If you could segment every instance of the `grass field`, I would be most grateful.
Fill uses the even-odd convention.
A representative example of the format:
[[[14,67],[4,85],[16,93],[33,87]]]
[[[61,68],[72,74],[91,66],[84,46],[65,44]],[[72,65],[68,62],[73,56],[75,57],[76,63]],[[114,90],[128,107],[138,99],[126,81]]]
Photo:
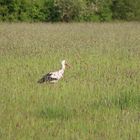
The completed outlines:
[[[85,140],[140,140],[140,23],[134,22],[129,23],[74,23],[68,24],[62,23],[52,24],[38,23],[34,24],[18,23],[0,23],[0,140]],[[51,70],[56,70],[60,68],[60,62],[63,58],[71,65],[71,69],[66,69],[64,78],[56,84],[37,84],[37,80],[44,74],[45,74]]]

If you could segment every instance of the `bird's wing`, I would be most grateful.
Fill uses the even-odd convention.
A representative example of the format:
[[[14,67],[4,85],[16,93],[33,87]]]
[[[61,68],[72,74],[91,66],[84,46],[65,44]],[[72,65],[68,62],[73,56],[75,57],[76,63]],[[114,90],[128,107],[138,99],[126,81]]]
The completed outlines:
[[[38,83],[45,83],[43,82],[48,81],[52,78],[49,77],[53,74],[49,73],[44,75],[43,75],[41,79],[38,80]]]
[[[45,75],[45,81],[50,81],[57,80],[58,79],[56,75],[55,77],[55,74],[52,72],[51,72]]]

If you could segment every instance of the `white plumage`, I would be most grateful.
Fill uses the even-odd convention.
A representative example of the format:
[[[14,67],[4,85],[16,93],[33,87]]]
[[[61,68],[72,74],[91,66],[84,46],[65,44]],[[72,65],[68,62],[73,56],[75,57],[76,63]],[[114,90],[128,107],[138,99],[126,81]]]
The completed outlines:
[[[38,79],[38,83],[42,83],[47,82],[55,83],[56,82],[62,78],[65,70],[65,66],[69,64],[66,64],[66,62],[64,59],[61,63],[62,67],[59,71],[51,72],[50,72],[42,77],[39,81]]]

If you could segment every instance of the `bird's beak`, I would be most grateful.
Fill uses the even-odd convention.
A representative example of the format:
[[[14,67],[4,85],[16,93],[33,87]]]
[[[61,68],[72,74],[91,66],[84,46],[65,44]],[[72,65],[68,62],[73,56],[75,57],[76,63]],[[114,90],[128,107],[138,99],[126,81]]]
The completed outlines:
[[[66,63],[66,65],[65,63],[66,67],[71,68],[71,66],[70,65]]]

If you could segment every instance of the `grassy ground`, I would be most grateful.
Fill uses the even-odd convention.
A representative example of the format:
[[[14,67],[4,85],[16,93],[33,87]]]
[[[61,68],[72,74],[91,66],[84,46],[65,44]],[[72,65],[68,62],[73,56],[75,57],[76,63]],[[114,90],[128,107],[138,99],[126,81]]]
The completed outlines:
[[[109,23],[95,24],[87,23],[55,24],[40,24],[42,23],[33,24],[19,23],[15,24],[1,23],[0,26],[0,140],[7,140],[79,140],[138,140],[140,137],[140,23]],[[72,65],[71,69],[67,69],[65,72],[64,78],[56,84],[52,85],[42,84],[43,85],[37,84],[37,80],[44,74],[45,74],[51,70],[59,69],[61,59],[65,59]]]

